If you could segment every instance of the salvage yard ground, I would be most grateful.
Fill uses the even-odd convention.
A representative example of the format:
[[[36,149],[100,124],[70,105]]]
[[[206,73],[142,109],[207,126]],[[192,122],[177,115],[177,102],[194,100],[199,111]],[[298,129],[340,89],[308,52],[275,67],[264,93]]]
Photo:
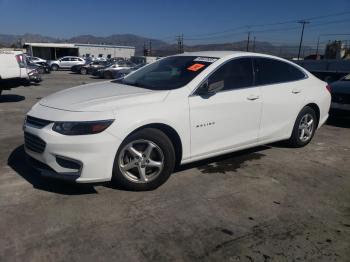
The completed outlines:
[[[99,81],[88,76],[77,75],[64,71],[42,76],[45,80],[38,86],[21,87],[3,92],[0,101],[0,261],[164,261],[350,261],[350,120],[332,119],[319,130],[309,146],[299,149],[286,148],[281,143],[263,146],[180,167],[163,186],[152,192],[130,192],[115,188],[108,184],[94,186],[69,184],[40,177],[38,172],[28,167],[24,160],[22,125],[25,114],[39,99],[54,92],[83,83]]]

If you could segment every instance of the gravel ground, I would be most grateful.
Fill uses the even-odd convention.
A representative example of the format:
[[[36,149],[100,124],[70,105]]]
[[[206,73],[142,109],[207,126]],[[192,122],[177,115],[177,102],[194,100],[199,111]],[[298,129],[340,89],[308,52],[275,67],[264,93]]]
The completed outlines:
[[[4,92],[0,99],[0,261],[199,261],[350,261],[350,121],[345,119],[332,119],[317,132],[313,140],[307,147],[299,149],[286,148],[280,143],[263,146],[179,167],[166,184],[154,191],[148,192],[129,192],[114,188],[110,184],[94,185],[75,185],[40,177],[38,173],[27,166],[24,161],[23,141],[21,127],[25,114],[40,98],[57,91],[84,83],[99,81],[88,76],[76,75],[66,71],[44,75],[44,81],[38,86],[20,87]]]

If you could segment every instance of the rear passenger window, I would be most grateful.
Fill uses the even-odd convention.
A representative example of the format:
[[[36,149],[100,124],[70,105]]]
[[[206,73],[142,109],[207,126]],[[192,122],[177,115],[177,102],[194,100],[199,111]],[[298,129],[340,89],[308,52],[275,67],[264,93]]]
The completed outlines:
[[[226,90],[231,90],[233,89],[249,87],[253,85],[253,73],[252,60],[249,58],[241,58],[237,59],[234,59],[230,61],[223,65],[210,76],[207,83],[211,84],[223,81],[225,86],[219,91]]]
[[[300,70],[296,67],[292,65],[285,62],[273,59],[265,58],[254,58],[255,68],[255,79],[256,85],[262,85],[287,82],[299,80],[305,78],[305,74]]]

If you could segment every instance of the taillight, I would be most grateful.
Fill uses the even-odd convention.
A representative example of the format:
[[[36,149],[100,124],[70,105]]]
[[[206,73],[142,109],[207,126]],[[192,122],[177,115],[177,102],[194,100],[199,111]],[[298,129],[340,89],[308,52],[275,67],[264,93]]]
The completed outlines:
[[[21,55],[17,55],[15,56],[18,63],[21,68],[25,68],[26,66],[24,59],[24,56],[20,54]]]
[[[327,90],[331,93],[332,93],[332,89],[331,85],[328,84],[326,87]]]
[[[19,65],[21,62],[21,56],[20,55],[16,55],[16,59]]]

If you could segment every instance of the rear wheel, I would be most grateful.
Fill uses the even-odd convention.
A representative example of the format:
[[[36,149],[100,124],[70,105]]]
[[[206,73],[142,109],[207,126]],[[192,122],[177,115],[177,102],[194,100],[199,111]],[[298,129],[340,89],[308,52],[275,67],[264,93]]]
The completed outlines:
[[[53,71],[57,71],[59,67],[58,65],[54,64],[52,65],[51,66],[51,70]]]
[[[163,184],[169,177],[175,166],[175,152],[171,141],[163,132],[157,129],[147,128],[142,130],[138,131],[131,135],[123,142],[118,151],[115,158],[113,172],[112,181],[130,190],[141,191],[148,190],[152,190]]]
[[[111,72],[107,71],[106,70],[103,74],[103,77],[106,79],[111,79],[112,77],[112,76]]]
[[[314,135],[315,131],[317,127],[317,119],[316,114],[313,108],[306,106],[301,111],[298,116],[294,125],[293,131],[291,136],[289,140],[288,141],[289,145],[293,147],[302,147],[308,144],[312,139]]]
[[[86,75],[87,73],[87,69],[85,68],[81,68],[80,71],[81,74]]]

